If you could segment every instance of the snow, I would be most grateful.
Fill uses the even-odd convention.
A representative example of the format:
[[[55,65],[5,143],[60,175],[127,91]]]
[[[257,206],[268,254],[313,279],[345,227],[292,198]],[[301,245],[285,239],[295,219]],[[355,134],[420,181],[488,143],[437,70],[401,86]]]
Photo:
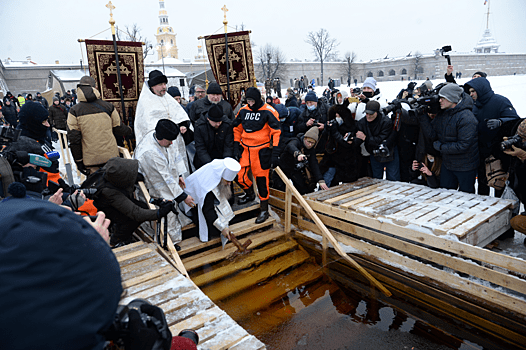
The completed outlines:
[[[60,80],[64,82],[67,82],[71,81],[78,82],[82,77],[86,75],[86,71],[78,69],[80,70],[52,70],[51,72]]]

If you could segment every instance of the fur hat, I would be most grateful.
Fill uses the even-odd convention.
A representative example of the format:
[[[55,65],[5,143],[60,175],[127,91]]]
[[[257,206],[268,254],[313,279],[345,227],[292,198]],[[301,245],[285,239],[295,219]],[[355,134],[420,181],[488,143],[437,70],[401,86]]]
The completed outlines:
[[[461,87],[454,83],[449,83],[442,87],[439,92],[439,96],[445,98],[449,101],[456,104],[460,101],[462,96],[463,90]]]
[[[218,122],[223,120],[223,116],[224,114],[222,108],[219,106],[214,104],[209,110],[207,116],[208,119],[215,122]]]
[[[79,85],[87,86],[90,86],[94,88],[96,87],[96,82],[92,77],[88,76],[83,76],[80,80],[78,86],[77,84],[77,88]]]
[[[176,139],[179,134],[179,127],[172,121],[168,119],[160,119],[157,123],[156,128],[155,126],[156,137],[159,141],[164,139],[172,141]]]
[[[523,120],[519,125],[517,129],[517,135],[521,136],[522,138],[526,138],[526,120]]]
[[[168,79],[167,78],[161,71],[157,70],[154,70],[149,73],[149,77],[148,84],[150,88],[156,85],[163,83],[168,83]]]
[[[177,86],[172,86],[167,89],[167,93],[171,95],[172,97],[181,96],[181,93]]]
[[[307,93],[304,99],[306,101],[304,102],[310,101],[314,102],[318,102],[318,99],[315,92],[313,91],[311,91]]]
[[[208,95],[209,94],[218,94],[222,95],[222,90],[218,83],[210,83],[206,91]]]
[[[368,77],[364,82],[362,87],[368,87],[372,89],[374,91],[376,91],[376,85],[377,83],[375,79],[371,77]]]

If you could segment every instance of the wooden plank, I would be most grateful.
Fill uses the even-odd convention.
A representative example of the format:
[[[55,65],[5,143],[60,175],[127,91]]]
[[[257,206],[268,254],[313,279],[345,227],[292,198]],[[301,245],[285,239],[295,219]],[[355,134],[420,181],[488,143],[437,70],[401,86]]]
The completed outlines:
[[[352,206],[358,205],[361,203],[367,202],[371,200],[371,199],[378,198],[378,200],[382,198],[379,194],[375,193],[367,193],[366,195],[360,196],[356,199],[348,201],[344,202],[346,203],[339,204],[339,207],[346,208],[348,208]]]
[[[406,201],[399,204],[387,210],[383,213],[383,216],[387,217],[388,216],[397,213],[410,207],[416,204],[411,201],[407,200]]]
[[[142,291],[162,284],[176,277],[181,274],[178,271],[174,270],[174,272],[163,275],[144,282],[133,286],[128,288],[126,291],[126,296],[132,296]]]
[[[465,222],[461,225],[450,231],[450,233],[459,236],[463,236],[469,231],[474,229],[501,212],[507,209],[510,205],[506,203],[500,203],[492,206],[485,211],[479,214],[474,217],[469,221]]]
[[[351,237],[335,233],[335,234],[342,243],[348,243],[351,247],[362,251],[383,261],[387,261],[391,264],[396,264],[417,276],[423,275],[449,285],[483,300],[488,300],[495,304],[499,305],[522,315],[526,316],[526,301],[479,284],[462,277],[435,268],[407,257],[368,243],[357,240]],[[489,269],[466,262],[460,259],[456,259],[413,245],[411,248],[413,249],[412,253],[426,256],[427,260],[435,259],[446,266],[458,270],[463,270],[478,274],[485,273],[485,278],[489,279],[493,279],[501,284],[505,284],[509,288],[522,292],[526,291],[526,281]],[[305,225],[315,229],[315,226],[311,223],[306,222]],[[393,239],[384,235],[385,241],[389,241]],[[427,250],[424,254],[423,250]]]
[[[172,334],[178,334],[181,330],[186,329],[190,329],[197,330],[202,327],[205,323],[210,322],[214,320],[224,314],[224,312],[216,306],[212,307],[212,308],[198,312],[196,315],[183,321],[173,325],[169,328]]]
[[[428,206],[421,203],[415,203],[414,205],[407,208],[395,214],[389,215],[388,218],[390,218],[396,222],[401,219],[408,216],[409,215],[419,211],[427,207]]]
[[[384,184],[376,184],[359,190],[352,193],[352,196],[348,196],[341,199],[332,203],[334,205],[341,205],[350,201],[355,200],[362,198],[371,194],[376,194],[381,193],[383,189],[387,188],[392,187],[392,186]]]
[[[201,344],[216,336],[219,333],[235,325],[236,323],[229,315],[225,314],[212,321],[206,324],[201,328],[197,332],[199,336],[200,345]]]
[[[347,198],[354,197],[360,194],[364,193],[368,193],[372,192],[376,190],[384,184],[374,184],[361,189],[355,190],[353,190],[349,189],[349,192],[324,200],[324,203],[331,204]]]
[[[160,268],[167,267],[165,266],[171,267],[169,263],[166,260],[162,259],[162,261],[158,263],[145,265],[139,264],[139,266],[135,266],[135,264],[131,265],[131,268],[125,273],[121,272],[121,276],[122,280],[128,280],[137,276],[143,275]]]
[[[229,348],[231,350],[245,350],[250,349],[257,350],[261,350],[265,349],[265,344],[260,341],[255,337],[253,336],[249,336],[238,343]]]
[[[425,224],[428,224],[429,221],[440,216],[449,210],[449,208],[445,207],[439,207],[435,208],[430,212],[418,218],[411,223],[413,223],[417,225],[422,226]]]
[[[454,218],[436,227],[433,231],[435,233],[440,235],[444,235],[446,234],[452,229],[456,227],[469,220],[476,215],[474,212],[468,211],[462,213]]]
[[[462,212],[463,211],[459,210],[452,209],[435,218],[429,221],[431,222],[428,223],[435,225],[439,225],[443,224],[449,220],[453,219],[453,218],[462,213]]]
[[[159,256],[156,252],[152,252],[146,255],[143,255],[139,258],[148,257],[140,260],[130,264],[125,265],[121,265],[121,277],[131,272],[136,271],[149,266],[152,265],[164,266],[169,263],[164,259]]]
[[[148,254],[149,253],[153,251],[146,245],[145,244],[143,249],[142,247],[140,250],[135,250],[126,254],[116,257],[118,262],[120,263],[126,261],[124,260],[132,259],[139,256]]]
[[[174,310],[166,314],[166,319],[169,326],[176,325],[184,320],[194,316],[198,313],[216,307],[213,303],[209,298],[205,298],[205,296],[202,292],[201,294],[203,298],[194,299],[191,303],[186,305],[185,307]]]
[[[205,308],[209,308],[213,306],[212,301],[200,290],[196,288],[188,290],[188,292],[182,293],[175,298],[156,305],[162,308],[165,314],[172,313],[180,309],[188,306],[194,303],[198,300],[202,299],[206,299],[208,302],[207,306],[202,307]]]
[[[203,348],[210,350],[223,350],[228,349],[235,344],[239,342],[245,338],[249,336],[249,335],[243,328],[236,324],[233,326],[217,334],[217,335],[206,342],[198,344]]]
[[[221,247],[215,248],[188,258],[185,258],[184,261],[185,266],[189,271],[207,264],[212,264],[216,262],[224,259],[238,249],[231,244],[227,244],[227,245],[223,251]],[[282,231],[273,230],[267,231],[261,233],[256,236],[251,236],[252,243],[250,246],[251,249],[254,249],[261,245],[273,240],[278,239],[286,234]]]
[[[119,262],[119,264],[121,267],[121,273],[124,268],[125,268],[130,265],[133,265],[140,262],[145,260],[150,259],[158,255],[155,251],[151,250],[148,253],[139,255],[129,259],[124,260]]]
[[[116,256],[120,256],[126,254],[126,252],[127,252],[133,249],[136,250],[141,249],[142,246],[147,245],[143,242],[139,241],[117,248],[113,249],[112,250],[115,255]]]
[[[285,220],[285,225],[284,230],[285,228],[285,233],[289,233],[291,230],[291,226],[292,206],[292,193],[288,187],[286,187],[285,206],[285,211],[286,215]]]
[[[372,194],[363,198],[368,198],[364,201],[360,201],[359,203],[355,203],[351,205],[347,203],[341,205],[342,207],[351,209],[356,210],[357,210],[366,206],[370,204],[378,202],[386,198],[380,194]]]
[[[153,271],[149,273],[129,279],[130,280],[123,281],[123,288],[127,288],[152,279],[168,273],[174,271],[174,268],[171,266],[166,266],[159,269]]]
[[[168,290],[176,289],[180,287],[188,287],[195,288],[191,282],[184,275],[180,274],[162,284],[156,285],[149,288],[136,293],[132,296],[128,296],[127,298],[140,298],[145,299],[156,295],[164,292]]]
[[[484,249],[459,242],[444,239],[431,234],[426,234],[420,231],[416,231],[385,221],[381,221],[350,210],[344,210],[330,206],[314,201],[308,201],[309,205],[315,210],[324,214],[337,217],[341,219],[394,235],[403,238],[408,239],[462,256],[479,261],[504,268],[522,274],[526,274],[526,261]]]

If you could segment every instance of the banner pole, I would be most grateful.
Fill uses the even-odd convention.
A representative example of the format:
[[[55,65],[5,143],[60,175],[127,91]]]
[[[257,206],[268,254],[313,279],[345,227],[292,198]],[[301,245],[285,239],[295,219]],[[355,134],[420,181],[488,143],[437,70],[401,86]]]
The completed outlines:
[[[228,22],[226,18],[226,13],[228,10],[225,4],[222,9],[224,13],[224,20],[223,20],[225,36],[225,45],[226,63],[226,67],[227,87],[227,100],[230,104],[231,102],[230,93],[230,89],[229,68],[229,59],[228,38],[228,31],[227,26]]]

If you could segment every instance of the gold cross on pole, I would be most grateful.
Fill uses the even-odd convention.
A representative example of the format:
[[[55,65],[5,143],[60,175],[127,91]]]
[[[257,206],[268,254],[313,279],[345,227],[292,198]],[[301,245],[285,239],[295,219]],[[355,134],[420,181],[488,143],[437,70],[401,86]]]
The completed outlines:
[[[109,3],[105,5],[106,7],[110,9],[110,17],[114,16],[112,14],[112,10],[116,8],[115,7],[110,0]]]
[[[224,29],[225,33],[227,33],[227,26],[228,22],[226,18],[226,14],[228,11],[228,10],[225,4],[221,9],[224,13],[224,21],[223,19]]]
[[[112,10],[115,9],[115,6],[113,5],[111,1],[109,1],[109,3],[105,5],[106,7],[110,9],[110,18],[109,22],[111,26],[112,31],[112,35],[115,35],[115,21],[113,18]]]

